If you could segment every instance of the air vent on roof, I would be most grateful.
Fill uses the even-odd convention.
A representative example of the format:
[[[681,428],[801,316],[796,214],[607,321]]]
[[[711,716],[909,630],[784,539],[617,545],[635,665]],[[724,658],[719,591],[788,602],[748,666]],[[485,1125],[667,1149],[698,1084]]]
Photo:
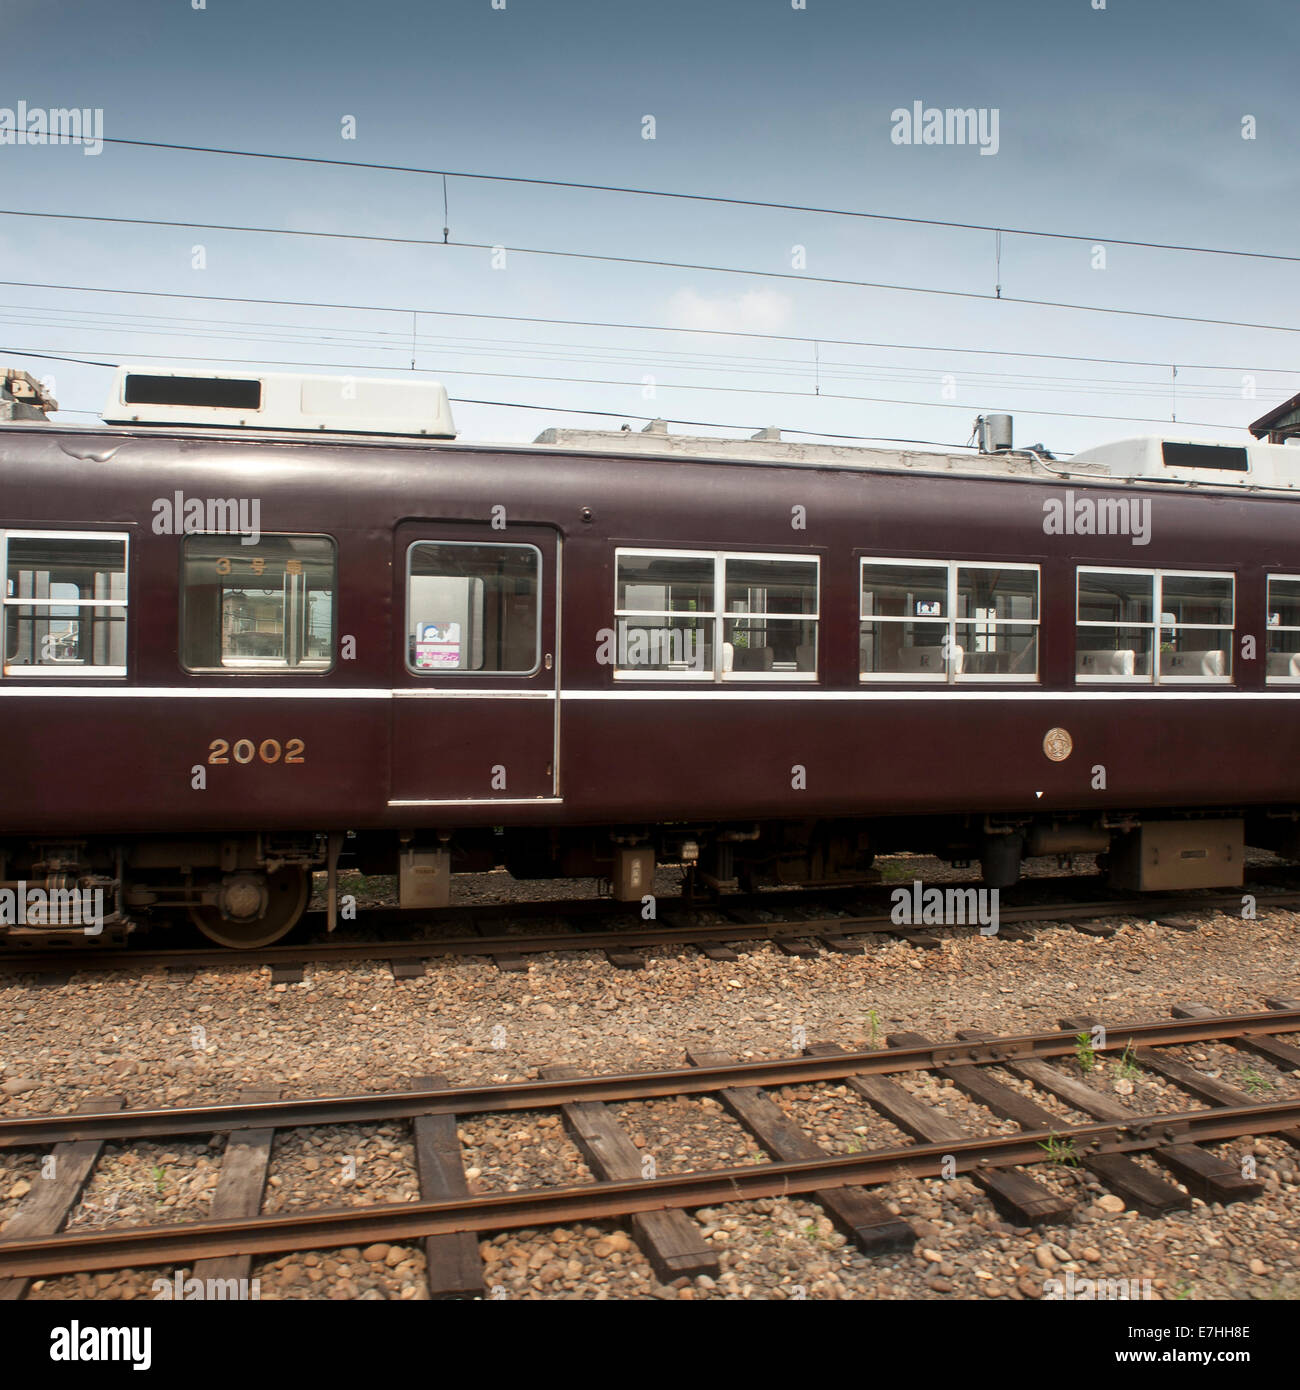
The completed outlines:
[[[1244,447],[1212,445],[1167,441],[1163,441],[1162,452],[1164,466],[1168,468],[1190,468],[1215,469],[1242,472],[1249,471],[1248,451]]]
[[[268,430],[329,432],[455,438],[455,432],[445,388],[438,383],[408,378],[386,379],[271,373],[158,372],[119,367],[103,418],[110,423],[203,425]]]
[[[1117,441],[1073,454],[1069,466],[1086,465],[1090,471],[1101,469],[1111,477],[1178,487],[1240,487],[1300,490],[1300,461],[1282,445],[1251,442],[1244,446],[1146,436]]]
[[[130,405],[161,406],[189,406],[256,411],[261,408],[262,386],[260,380],[218,377],[163,376],[131,374],[126,377],[124,388],[124,403]]]

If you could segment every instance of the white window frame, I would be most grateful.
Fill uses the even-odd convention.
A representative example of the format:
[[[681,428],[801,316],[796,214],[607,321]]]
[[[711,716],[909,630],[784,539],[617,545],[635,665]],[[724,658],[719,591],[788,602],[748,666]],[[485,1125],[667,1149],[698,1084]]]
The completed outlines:
[[[1267,675],[1267,660],[1271,654],[1268,648],[1267,635],[1275,632],[1300,632],[1300,625],[1285,625],[1271,626],[1267,620],[1271,609],[1270,592],[1269,587],[1274,580],[1300,583],[1300,574],[1288,573],[1270,573],[1266,574],[1265,647],[1266,684],[1272,686],[1300,686],[1300,677]]]
[[[949,561],[923,558],[907,559],[867,556],[860,556],[857,577],[859,605],[858,649],[859,679],[863,682],[950,684],[952,674],[949,661],[944,661],[947,668],[944,672],[862,672],[861,667],[861,626],[865,623],[905,623],[922,624],[943,630],[945,640],[951,639],[951,617],[953,606],[953,578]],[[944,616],[931,616],[862,614],[863,573],[867,565],[915,569],[932,569],[944,573]],[[937,650],[943,651],[943,641]]]
[[[975,560],[952,560],[929,557],[900,558],[860,555],[857,576],[859,603],[859,680],[863,683],[986,684],[993,683],[1040,684],[1041,649],[1036,636],[1041,632],[1042,590],[1041,567],[1036,563]],[[878,622],[924,624],[942,627],[951,652],[956,643],[956,627],[984,625],[994,632],[1000,627],[1032,626],[1036,631],[1034,673],[957,673],[950,658],[945,659],[945,671],[937,673],[913,672],[862,672],[861,667],[860,642],[862,624]],[[946,571],[945,616],[863,614],[862,609],[863,572],[868,565]],[[971,615],[964,618],[957,615],[958,571],[972,569],[1014,570],[1032,572],[1036,582],[1035,605],[1037,616],[1033,618],[989,619]]]
[[[119,608],[123,610],[125,626],[124,644],[129,640],[130,532],[120,531],[9,528],[0,531],[0,572],[4,586],[0,596],[0,612],[5,620],[0,625],[0,674],[10,679],[79,680],[124,679],[128,673],[128,666],[75,666],[64,668],[49,666],[10,666],[7,659],[8,641],[8,611],[12,608],[40,606]],[[32,539],[118,541],[123,542],[123,596],[120,600],[103,598],[44,600],[19,596],[11,598],[8,593],[9,543],[11,539]]]
[[[667,624],[674,620],[693,619],[713,624],[713,662],[711,668],[701,671],[628,668],[614,667],[615,681],[690,681],[706,683],[791,683],[814,684],[818,681],[821,655],[820,628],[821,558],[818,554],[779,552],[724,551],[627,546],[615,548],[615,639],[617,644],[619,622],[625,619],[660,618]],[[626,557],[680,558],[711,561],[713,565],[713,608],[696,612],[622,609],[617,606],[620,559]],[[726,671],[722,670],[725,622],[764,617],[777,621],[813,622],[816,626],[816,657],[813,671]],[[729,613],[726,609],[726,563],[731,560],[743,560],[811,564],[815,565],[817,604],[812,613],[786,614]]]
[[[1090,565],[1076,567],[1075,629],[1082,627],[1114,629],[1119,628],[1153,629],[1151,670],[1150,675],[1081,675],[1076,671],[1075,679],[1078,684],[1170,685],[1206,685],[1229,686],[1235,683],[1236,572],[1174,569],[1133,568],[1117,565]],[[1135,621],[1111,622],[1092,620],[1081,621],[1078,616],[1079,579],[1084,573],[1119,574],[1151,577],[1153,581],[1153,619],[1147,623]],[[1190,631],[1229,632],[1227,649],[1229,672],[1222,676],[1190,675],[1164,675],[1161,671],[1160,633],[1167,628]],[[1163,622],[1164,602],[1164,582],[1166,578],[1203,578],[1229,581],[1232,609],[1230,622],[1225,624],[1167,623]]]
[[[665,680],[712,683],[716,680],[720,654],[717,624],[718,581],[717,552],[688,549],[665,549],[628,546],[615,548],[614,593],[614,631],[616,647],[614,670],[614,680],[627,681]],[[713,564],[713,602],[711,609],[694,612],[681,611],[625,609],[618,606],[619,562],[622,557],[651,557],[659,559],[689,559],[709,561]],[[617,646],[620,622],[625,619],[646,619],[660,619],[666,627],[674,620],[698,620],[701,624],[712,623],[714,632],[713,666],[706,670],[626,668],[618,666]]]
[[[1161,610],[1160,572],[1154,569],[1099,565],[1076,566],[1074,640],[1075,684],[1101,684],[1152,685],[1158,682],[1160,649],[1158,620]],[[1114,631],[1120,629],[1139,629],[1151,632],[1150,672],[1145,675],[1135,673],[1131,676],[1119,674],[1079,674],[1077,667],[1079,650],[1077,634],[1079,628],[1094,628]],[[1127,576],[1149,578],[1151,582],[1152,621],[1124,621],[1080,620],[1079,615],[1081,578],[1086,574],[1119,574]]]

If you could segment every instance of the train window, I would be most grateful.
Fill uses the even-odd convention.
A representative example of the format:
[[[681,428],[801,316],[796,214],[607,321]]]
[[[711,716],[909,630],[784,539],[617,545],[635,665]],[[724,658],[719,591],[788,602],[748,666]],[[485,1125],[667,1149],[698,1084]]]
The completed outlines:
[[[863,677],[889,677],[931,681],[946,681],[948,666],[949,571],[946,565],[923,565],[906,562],[862,560],[860,582],[860,670]]]
[[[1150,683],[1229,682],[1232,678],[1232,633],[1234,622],[1234,576],[1178,571],[1113,570],[1081,566],[1077,576],[1076,642],[1076,679],[1081,683],[1111,682]]]
[[[987,680],[1036,681],[1038,668],[1039,572],[1035,565],[897,560],[871,558],[860,561],[860,679],[940,683]]]
[[[318,673],[330,670],[334,663],[336,552],[332,538],[321,535],[263,535],[254,546],[232,535],[197,534],[185,537],[182,562],[181,661],[186,670],[249,674]]]
[[[1211,681],[1221,683],[1231,681],[1234,614],[1234,576],[1164,572],[1159,575],[1160,647],[1158,679],[1163,682]]]
[[[1038,600],[1039,576],[1036,568],[1013,565],[983,565],[961,564],[956,567],[955,648],[965,654],[958,676],[962,678],[1036,679],[1038,663]]]
[[[817,669],[818,593],[819,559],[740,555],[723,557],[725,610],[722,626],[721,668],[725,680],[800,678],[814,677]]]
[[[1080,569],[1077,576],[1076,671],[1079,682],[1114,681],[1151,682],[1153,666],[1155,594],[1155,572]]]
[[[9,531],[2,536],[5,554],[4,631],[4,675],[52,677],[125,677],[126,673],[127,558],[128,539],[125,534],[97,532]]]
[[[619,550],[616,555],[616,678],[663,678],[735,681],[816,680],[819,613],[819,558],[719,552]]]
[[[650,676],[713,680],[715,667],[715,629],[716,557],[710,552],[618,552],[616,556],[615,634],[616,638],[615,672],[620,677]]]
[[[409,670],[425,675],[462,673],[528,675],[539,669],[541,560],[539,549],[531,545],[430,541],[412,543],[407,552],[406,663]]]
[[[1300,575],[1269,575],[1267,594],[1267,684],[1300,684]]]

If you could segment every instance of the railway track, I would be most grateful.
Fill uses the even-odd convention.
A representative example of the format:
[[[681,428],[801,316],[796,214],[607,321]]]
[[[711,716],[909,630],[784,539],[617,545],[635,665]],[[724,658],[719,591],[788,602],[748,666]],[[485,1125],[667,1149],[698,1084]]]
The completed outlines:
[[[449,1089],[440,1075],[417,1078],[408,1090],[371,1095],[246,1101],[237,1104],[121,1111],[111,1096],[71,1114],[0,1118],[0,1149],[53,1147],[52,1177],[37,1184],[0,1234],[0,1298],[21,1299],[34,1278],[89,1271],[162,1266],[189,1266],[195,1278],[247,1279],[254,1257],[383,1241],[424,1241],[431,1297],[481,1297],[486,1289],[477,1238],[484,1233],[597,1220],[625,1220],[661,1280],[717,1272],[716,1253],[687,1213],[694,1208],[763,1198],[808,1194],[866,1255],[912,1244],[915,1232],[873,1189],[910,1178],[969,1175],[1007,1219],[1025,1228],[1069,1220],[1073,1202],[1040,1182],[1031,1169],[1062,1162],[1085,1169],[1129,1205],[1151,1216],[1189,1206],[1193,1197],[1223,1203],[1256,1197],[1264,1185],[1211,1147],[1238,1136],[1275,1135],[1300,1149],[1300,1092],[1263,1102],[1177,1057],[1178,1046],[1213,1042],[1264,1058],[1282,1071],[1300,1072],[1300,1048],[1284,1036],[1300,1032],[1300,1000],[1278,996],[1261,1012],[1222,1016],[1198,1004],[1175,1008],[1172,1018],[1109,1026],[1088,1045],[1170,1082],[1201,1105],[1141,1114],[1094,1086],[1068,1061],[1096,1019],[1062,1019],[1061,1030],[996,1038],[973,1030],[939,1043],[913,1033],[891,1034],[886,1048],[857,1053],[818,1043],[794,1057],[743,1063],[714,1050],[691,1053],[689,1068],[601,1076],[582,1075],[569,1066],[543,1067],[537,1080]],[[409,1203],[260,1214],[275,1132],[308,1126],[399,1121],[410,1123],[421,1199]],[[229,1136],[209,1218],[182,1224],[66,1230],[64,1226],[106,1145],[216,1132]],[[487,1193],[470,1192],[457,1137],[458,1117],[556,1109],[596,1179],[583,1185]],[[769,1160],[745,1166],[647,1176],[644,1159],[610,1107],[652,1098],[713,1096],[758,1142]],[[778,1088],[838,1084],[914,1141],[840,1156],[826,1152],[781,1108]],[[990,1115],[1017,1126],[1013,1131],[972,1133],[898,1083],[909,1072],[942,1077]],[[1075,1121],[1007,1084],[1010,1075],[1088,1119]],[[1165,1172],[1133,1161],[1137,1154],[1154,1160]]]
[[[219,947],[67,946],[56,949],[22,948],[0,953],[0,974],[37,976],[45,984],[63,983],[74,973],[158,969],[191,971],[236,965],[270,967],[277,982],[300,981],[306,965],[387,959],[398,979],[420,976],[429,960],[487,955],[503,970],[527,970],[527,955],[561,951],[600,951],[615,968],[636,969],[646,965],[646,949],[689,946],[719,961],[735,959],[733,944],[767,940],[791,956],[812,957],[822,952],[861,953],[873,937],[891,936],[921,948],[936,948],[942,941],[930,932],[895,923],[885,903],[846,900],[846,894],[810,896],[804,893],[736,895],[693,909],[666,899],[658,920],[647,926],[629,912],[630,925],[615,924],[618,910],[605,900],[577,899],[450,909],[431,918],[445,933],[421,938],[340,939],[321,934],[307,940],[242,951]],[[1005,940],[1025,940],[1024,926],[1061,921],[1097,937],[1113,935],[1113,929],[1089,925],[1107,917],[1137,916],[1191,931],[1198,914],[1216,911],[1240,912],[1243,892],[1253,893],[1259,910],[1300,907],[1300,889],[1268,889],[1267,881],[1238,891],[1164,896],[1099,897],[1093,892],[1046,901],[1002,906],[997,936]],[[362,926],[429,925],[431,914],[388,908],[366,909]],[[493,928],[508,918],[550,918],[549,929],[500,931]],[[975,885],[943,885],[964,890]],[[1081,880],[1092,891],[1095,880]]]

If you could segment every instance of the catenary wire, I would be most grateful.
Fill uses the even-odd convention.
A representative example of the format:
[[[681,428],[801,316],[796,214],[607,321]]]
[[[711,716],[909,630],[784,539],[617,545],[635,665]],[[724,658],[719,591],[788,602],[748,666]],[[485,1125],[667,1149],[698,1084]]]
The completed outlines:
[[[463,241],[449,241],[310,229],[201,222],[0,208],[0,216],[118,225],[365,242],[375,244],[499,252],[510,254],[691,271],[943,297],[1042,308],[1285,333],[1300,333],[1300,326],[1274,324],[1058,301],[1021,296],[997,295],[979,291],[908,285],[780,271],[578,251]]]

